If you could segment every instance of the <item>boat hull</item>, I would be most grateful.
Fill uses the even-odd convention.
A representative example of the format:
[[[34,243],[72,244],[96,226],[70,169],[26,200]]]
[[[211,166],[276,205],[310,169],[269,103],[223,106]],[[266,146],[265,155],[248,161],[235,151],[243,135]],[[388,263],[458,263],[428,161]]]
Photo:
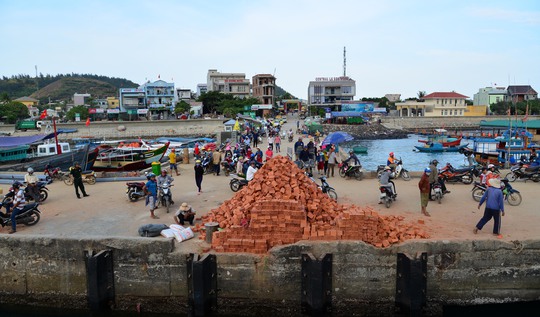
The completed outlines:
[[[457,152],[461,149],[465,148],[468,145],[463,145],[459,146],[452,147],[434,146],[430,147],[424,146],[415,146],[416,149],[421,152],[433,153],[444,152]]]
[[[117,152],[114,157],[112,152],[106,152],[98,154],[93,167],[93,170],[98,171],[136,171],[149,168],[153,162],[158,162],[163,156],[169,147],[169,143],[168,143],[158,149],[146,151],[141,153],[134,153],[126,155],[117,155]]]

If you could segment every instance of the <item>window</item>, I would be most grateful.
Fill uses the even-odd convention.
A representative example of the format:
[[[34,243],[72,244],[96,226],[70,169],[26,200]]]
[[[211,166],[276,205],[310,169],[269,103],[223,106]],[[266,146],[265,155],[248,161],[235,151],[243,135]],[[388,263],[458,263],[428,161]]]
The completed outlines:
[[[352,87],[350,86],[343,86],[342,89],[342,93],[345,94],[351,94],[352,92]]]
[[[314,93],[317,94],[321,94],[322,92],[322,86],[314,86]]]

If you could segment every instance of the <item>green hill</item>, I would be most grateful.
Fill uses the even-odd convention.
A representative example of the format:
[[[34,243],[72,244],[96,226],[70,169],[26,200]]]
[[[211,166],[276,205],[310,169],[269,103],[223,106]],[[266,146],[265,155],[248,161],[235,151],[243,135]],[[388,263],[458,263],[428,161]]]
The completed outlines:
[[[20,97],[27,96],[40,100],[41,104],[46,103],[50,100],[55,102],[60,101],[71,102],[74,93],[87,93],[91,94],[93,98],[104,98],[110,96],[118,96],[118,88],[135,88],[140,85],[126,79],[118,78],[113,78],[104,76],[84,74],[68,74],[64,75],[60,74],[55,76],[41,76],[36,78],[25,75],[12,76],[11,78],[3,77],[0,81],[0,95],[6,93],[12,99],[16,99]]]

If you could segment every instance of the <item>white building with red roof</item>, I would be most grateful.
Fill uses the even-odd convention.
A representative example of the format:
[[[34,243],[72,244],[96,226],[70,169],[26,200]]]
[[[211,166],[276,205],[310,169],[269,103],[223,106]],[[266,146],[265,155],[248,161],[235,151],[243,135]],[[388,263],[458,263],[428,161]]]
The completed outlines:
[[[396,107],[400,116],[404,117],[417,116],[427,116],[431,117],[438,116],[447,117],[464,116],[467,109],[466,99],[470,97],[454,92],[434,92],[425,96],[419,100],[408,101],[400,103],[396,103]]]

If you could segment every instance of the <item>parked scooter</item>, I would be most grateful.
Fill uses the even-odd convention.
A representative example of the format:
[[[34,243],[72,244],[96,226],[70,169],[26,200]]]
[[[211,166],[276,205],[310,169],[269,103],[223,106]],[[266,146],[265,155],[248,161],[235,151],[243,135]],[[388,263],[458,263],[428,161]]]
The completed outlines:
[[[337,202],[338,197],[337,193],[334,188],[329,185],[325,176],[322,176],[318,178],[321,180],[321,185],[317,187],[320,188],[323,193],[327,194],[330,198],[336,200]],[[312,181],[316,183],[312,173],[306,172],[306,174]]]
[[[166,212],[169,213],[170,207],[173,203],[171,194],[170,187],[175,185],[168,183],[170,182],[166,182],[159,186],[158,189],[158,200],[159,204],[160,204],[166,208]]]
[[[246,179],[242,178],[232,177],[230,183],[230,187],[233,192],[238,192],[242,187],[247,186],[248,182]]]
[[[66,177],[65,173],[61,171],[62,170],[58,167],[54,168],[49,164],[47,164],[44,171],[44,175],[45,175],[47,180],[50,184],[53,180],[58,180],[62,181]]]
[[[339,167],[339,175],[342,177],[349,177],[354,178],[358,180],[362,180],[364,176],[362,168],[362,165],[352,165],[352,166],[346,163],[342,163]]]
[[[96,182],[95,172],[92,170],[82,171],[82,178],[83,182],[85,182],[91,185],[95,184]],[[69,186],[73,185],[73,177],[70,173],[69,177],[67,177],[64,179],[64,183]]]
[[[126,185],[127,186],[126,193],[127,196],[130,201],[135,202],[139,200],[141,198],[145,197],[145,194],[143,188],[146,184],[143,182],[127,182]]]
[[[409,172],[404,167],[403,169],[403,164],[402,159],[398,159],[400,160],[396,160],[396,167],[394,171],[392,172],[394,173],[393,178],[397,179],[397,178],[401,177],[403,180],[408,181],[411,179]],[[386,166],[386,165],[378,165],[377,170],[377,176],[379,179],[381,174]]]
[[[508,179],[505,178],[500,180],[502,184],[501,189],[503,192],[504,199],[508,202],[509,205],[514,206],[518,206],[522,201],[522,197],[519,191],[513,188],[510,184]],[[472,196],[475,201],[479,202],[481,199],[484,193],[487,189],[486,185],[476,182],[475,183],[472,190]]]
[[[432,192],[433,190],[432,196],[434,200],[435,200],[440,204],[442,203],[442,199],[444,196],[444,191],[442,190],[442,186],[440,182],[441,181],[436,181],[433,185]]]
[[[471,184],[473,181],[475,176],[480,176],[480,171],[474,166],[460,169],[456,169],[449,163],[439,171],[439,177],[444,178],[445,181],[452,182],[461,182],[464,184]]]
[[[540,182],[540,165],[532,166],[532,167],[521,162],[511,167],[509,173],[504,177],[513,183],[516,179],[532,180],[534,182]]]
[[[39,209],[38,210],[39,203],[28,203],[23,207],[22,211],[17,214],[15,218],[17,224],[23,224],[28,226],[32,226],[38,223],[40,219],[40,215],[41,213]],[[11,226],[11,215],[1,211],[2,206],[7,208],[7,205],[3,201],[0,205],[0,223],[2,227],[7,226]]]

